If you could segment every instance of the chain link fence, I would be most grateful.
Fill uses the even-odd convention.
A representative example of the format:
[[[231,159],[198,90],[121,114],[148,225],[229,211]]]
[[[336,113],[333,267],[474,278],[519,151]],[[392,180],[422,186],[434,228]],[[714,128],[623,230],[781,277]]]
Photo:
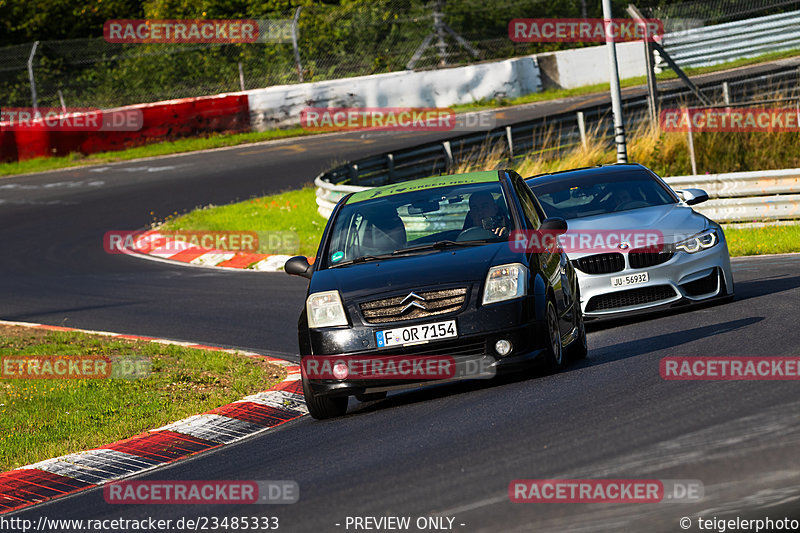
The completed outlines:
[[[430,69],[575,47],[581,43],[513,43],[508,37],[508,22],[515,18],[580,17],[588,7],[587,17],[600,17],[600,2],[528,0],[438,0],[425,3],[412,0],[377,0],[338,6],[316,5],[269,14],[270,19],[291,20],[296,17],[296,51],[291,41],[235,44],[113,44],[99,38],[38,42],[0,48],[0,105],[6,107],[111,107],[267,87],[276,85],[343,78],[411,69]],[[787,1],[745,0],[714,0],[645,9],[649,16],[674,21],[692,19],[704,24],[798,7],[800,0]],[[656,3],[642,0],[638,4]]]
[[[31,106],[33,102],[32,76],[38,107],[109,107],[259,88],[276,85],[341,78],[402,70],[409,66],[421,69],[508,57],[528,53],[531,46],[509,42],[506,26],[510,16],[529,14],[536,0],[502,3],[508,9],[490,29],[471,23],[470,15],[489,9],[471,1],[422,3],[394,0],[344,7],[314,6],[271,14],[269,18],[291,20],[296,16],[297,54],[291,41],[237,44],[119,44],[106,42],[103,38],[37,42],[0,48],[0,105],[11,107]]]

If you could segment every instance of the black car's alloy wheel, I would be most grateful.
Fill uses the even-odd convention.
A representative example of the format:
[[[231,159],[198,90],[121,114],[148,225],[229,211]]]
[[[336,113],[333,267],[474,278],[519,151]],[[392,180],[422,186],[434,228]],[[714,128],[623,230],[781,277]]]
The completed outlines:
[[[545,318],[547,330],[547,343],[545,351],[545,365],[550,372],[556,372],[562,369],[564,364],[563,350],[560,331],[558,323],[558,315],[554,304],[552,300],[548,300],[546,314]]]

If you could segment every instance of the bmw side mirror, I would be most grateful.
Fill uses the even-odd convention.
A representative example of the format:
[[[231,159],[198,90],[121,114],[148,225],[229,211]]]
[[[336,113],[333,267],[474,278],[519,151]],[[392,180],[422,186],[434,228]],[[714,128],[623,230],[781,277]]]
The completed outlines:
[[[568,229],[568,225],[566,220],[562,218],[558,217],[549,217],[544,220],[541,224],[539,229],[545,231],[549,231],[557,234],[561,234],[565,233]]]
[[[695,205],[707,201],[709,198],[708,194],[703,189],[690,188],[676,191],[681,194],[684,200],[687,205]]]
[[[296,256],[287,260],[284,266],[284,269],[287,274],[296,275],[310,279],[311,279],[313,270],[306,256]]]

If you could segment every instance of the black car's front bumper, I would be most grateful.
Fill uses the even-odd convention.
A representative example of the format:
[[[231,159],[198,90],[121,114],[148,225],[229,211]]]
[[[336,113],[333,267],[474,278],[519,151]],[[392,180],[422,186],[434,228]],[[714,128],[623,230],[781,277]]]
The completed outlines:
[[[481,368],[491,370],[483,375],[464,374],[443,379],[424,380],[376,379],[316,379],[306,373],[306,366],[302,364],[304,377],[314,394],[331,396],[365,394],[464,380],[490,377],[498,372],[514,369],[538,357],[544,351],[546,332],[534,315],[532,297],[484,306],[468,308],[457,314],[431,317],[417,320],[382,324],[361,324],[345,327],[306,329],[312,353],[301,357],[305,362],[311,355],[316,359],[350,357],[378,358],[391,356],[400,357],[450,356],[459,364],[467,361],[480,362]],[[376,331],[455,319],[459,337],[419,344],[377,349]],[[502,357],[495,350],[495,343],[502,339],[510,341],[513,347],[510,353]]]

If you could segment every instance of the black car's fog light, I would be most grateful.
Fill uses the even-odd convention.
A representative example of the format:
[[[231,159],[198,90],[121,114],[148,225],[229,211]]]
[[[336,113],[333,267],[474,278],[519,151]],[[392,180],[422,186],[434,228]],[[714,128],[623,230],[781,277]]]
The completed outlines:
[[[495,350],[500,356],[504,356],[509,354],[513,350],[513,346],[511,342],[505,339],[500,339],[495,344]]]
[[[341,362],[334,365],[333,370],[333,374],[336,379],[343,380],[347,378],[349,374],[348,366],[344,363]]]

